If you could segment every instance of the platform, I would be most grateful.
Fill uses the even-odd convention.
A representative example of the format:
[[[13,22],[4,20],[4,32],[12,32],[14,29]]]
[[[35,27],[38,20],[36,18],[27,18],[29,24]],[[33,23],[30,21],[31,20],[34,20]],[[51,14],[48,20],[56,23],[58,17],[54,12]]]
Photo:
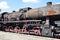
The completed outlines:
[[[30,35],[23,34],[15,33],[4,32],[0,31],[0,40],[60,40],[60,39],[53,38],[43,37],[38,36]]]

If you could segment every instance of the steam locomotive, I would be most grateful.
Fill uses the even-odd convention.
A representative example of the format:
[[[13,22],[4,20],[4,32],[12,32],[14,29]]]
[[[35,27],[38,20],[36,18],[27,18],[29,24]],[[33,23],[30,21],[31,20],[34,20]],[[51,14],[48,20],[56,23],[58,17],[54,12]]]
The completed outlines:
[[[7,31],[8,29],[11,33],[11,31],[16,32],[22,33],[29,34],[33,34],[43,36],[53,37],[60,38],[60,4],[52,5],[52,2],[48,2],[47,5],[47,6],[33,9],[29,7],[20,9],[18,12],[14,11],[10,13],[6,12],[2,13],[0,19],[0,26],[1,30]],[[19,29],[23,29],[23,31],[23,32],[21,32],[22,30]],[[17,28],[18,30],[19,31],[16,30]],[[12,29],[14,30],[9,30]],[[24,32],[24,31],[25,31],[26,32]],[[37,32],[37,33],[36,34],[36,32]]]

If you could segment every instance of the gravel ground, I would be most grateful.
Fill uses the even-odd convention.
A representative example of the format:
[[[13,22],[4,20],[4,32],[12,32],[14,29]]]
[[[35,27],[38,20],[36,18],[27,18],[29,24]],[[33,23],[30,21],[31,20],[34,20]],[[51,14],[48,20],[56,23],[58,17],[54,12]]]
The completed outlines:
[[[31,35],[27,35],[15,33],[4,32],[0,31],[0,40],[60,40],[60,39],[51,38],[43,37],[35,36]]]

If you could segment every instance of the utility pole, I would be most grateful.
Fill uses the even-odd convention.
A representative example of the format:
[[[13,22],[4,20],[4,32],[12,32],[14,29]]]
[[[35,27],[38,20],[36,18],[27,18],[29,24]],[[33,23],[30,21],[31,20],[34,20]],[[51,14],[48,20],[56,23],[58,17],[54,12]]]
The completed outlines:
[[[1,8],[0,10],[0,19],[1,17]]]
[[[0,11],[1,13],[1,8]]]

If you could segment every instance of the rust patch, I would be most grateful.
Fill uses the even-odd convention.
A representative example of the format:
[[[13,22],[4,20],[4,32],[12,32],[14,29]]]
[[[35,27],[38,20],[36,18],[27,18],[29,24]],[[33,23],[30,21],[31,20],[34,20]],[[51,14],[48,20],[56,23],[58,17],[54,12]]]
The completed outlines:
[[[55,15],[56,11],[52,10],[49,10],[47,15]]]

